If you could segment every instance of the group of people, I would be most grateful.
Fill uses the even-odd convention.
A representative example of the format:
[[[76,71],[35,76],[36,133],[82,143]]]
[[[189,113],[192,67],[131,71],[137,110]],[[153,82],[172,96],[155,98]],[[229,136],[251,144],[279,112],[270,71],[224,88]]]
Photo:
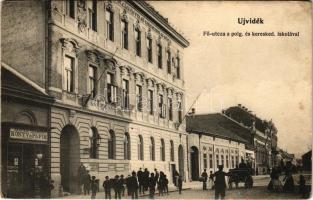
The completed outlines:
[[[128,177],[124,177],[124,175],[117,175],[113,178],[106,176],[104,181],[102,185],[105,193],[105,199],[112,199],[111,191],[114,190],[114,199],[120,199],[126,196],[131,196],[132,199],[138,199],[138,194],[145,194],[145,192],[148,192],[150,198],[154,198],[155,192],[157,188],[159,195],[168,195],[169,191],[168,187],[169,181],[166,175],[162,171],[158,172],[158,170],[154,168],[154,172],[150,173],[146,167],[143,172],[141,167],[137,172],[133,171],[131,175],[128,175]],[[91,176],[82,163],[81,164],[78,169],[79,179],[79,185],[81,193],[85,195],[89,195],[91,190],[91,198],[95,198],[96,194],[99,190],[99,185],[98,181],[95,176]],[[178,174],[176,184],[179,190],[180,195],[181,194],[182,188],[182,179],[180,175],[176,172]],[[127,190],[127,193],[124,191]]]
[[[279,178],[281,173],[279,169],[277,167],[273,167],[270,176],[270,181],[268,185],[268,190],[276,192],[284,192],[288,193],[290,192],[294,192],[295,188],[294,180],[292,175],[292,171],[287,168],[285,170],[285,177],[284,177],[282,181]],[[301,174],[300,173],[299,180],[299,192],[304,199],[305,197],[307,192],[305,183],[306,184],[304,176]],[[282,184],[282,182],[283,180],[284,184]]]

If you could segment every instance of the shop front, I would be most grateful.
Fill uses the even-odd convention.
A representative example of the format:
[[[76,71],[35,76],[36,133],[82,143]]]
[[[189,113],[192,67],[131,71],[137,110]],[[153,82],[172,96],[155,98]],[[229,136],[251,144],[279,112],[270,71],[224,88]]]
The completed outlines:
[[[22,124],[8,123],[2,123],[2,159],[3,175],[2,173],[3,194],[9,198],[25,198],[40,197],[45,186],[47,187],[48,182],[44,182],[49,174],[48,131],[46,127],[31,126]]]

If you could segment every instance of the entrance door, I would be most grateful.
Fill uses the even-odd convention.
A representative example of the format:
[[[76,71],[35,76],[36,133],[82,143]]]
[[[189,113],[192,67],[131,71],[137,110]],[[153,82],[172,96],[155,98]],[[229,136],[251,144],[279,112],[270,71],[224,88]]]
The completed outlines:
[[[178,165],[179,169],[179,173],[182,177],[183,180],[185,180],[184,169],[184,155],[183,146],[181,145],[179,145],[178,150],[178,161],[179,167]]]
[[[190,158],[191,162],[191,176],[192,180],[198,180],[199,178],[199,155],[198,148],[194,146],[192,146],[191,149],[191,154]]]
[[[77,131],[75,127],[69,125],[65,127],[64,127],[61,133],[60,144],[61,144],[60,149],[60,161],[61,179],[61,183],[63,187],[63,191],[69,192],[72,193],[76,192],[78,188],[78,178],[77,173],[79,165],[80,159],[80,153],[79,136]]]

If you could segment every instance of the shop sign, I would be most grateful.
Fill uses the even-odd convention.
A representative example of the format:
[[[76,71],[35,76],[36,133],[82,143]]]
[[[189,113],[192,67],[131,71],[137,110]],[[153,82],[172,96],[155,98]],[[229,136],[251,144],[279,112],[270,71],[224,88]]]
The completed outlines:
[[[29,140],[34,141],[38,141],[47,142],[48,140],[48,136],[47,132],[31,130],[21,129],[15,128],[11,128],[10,131],[10,138],[12,139]]]

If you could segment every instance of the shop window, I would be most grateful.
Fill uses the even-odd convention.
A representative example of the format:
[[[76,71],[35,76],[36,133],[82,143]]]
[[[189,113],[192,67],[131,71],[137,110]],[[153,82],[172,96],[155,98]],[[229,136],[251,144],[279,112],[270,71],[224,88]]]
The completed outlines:
[[[94,159],[98,158],[98,149],[100,145],[100,137],[96,129],[94,127],[90,129],[89,137],[90,147],[90,158],[94,158]]]
[[[143,148],[144,150],[143,146],[144,144],[143,143],[143,139],[141,135],[139,135],[138,138],[138,148],[137,146],[138,150],[138,160],[143,160],[144,159],[144,155]]]
[[[149,146],[150,158],[151,161],[155,161],[155,145],[154,138],[152,137],[150,137],[150,142]]]
[[[115,142],[115,134],[113,130],[111,130],[109,131],[108,146],[108,159],[115,159],[115,149],[116,151]]]
[[[141,55],[141,32],[137,27],[135,30],[135,42],[136,46],[135,51],[136,49],[136,55],[140,57]]]
[[[130,137],[128,133],[125,133],[124,136],[124,158],[125,160],[129,160],[131,159],[130,154]]]
[[[173,163],[175,161],[174,158],[174,144],[172,140],[170,142],[170,148],[171,146],[170,151],[170,159]]]
[[[160,152],[160,159],[161,161],[165,161],[165,146],[164,139],[161,139]]]

